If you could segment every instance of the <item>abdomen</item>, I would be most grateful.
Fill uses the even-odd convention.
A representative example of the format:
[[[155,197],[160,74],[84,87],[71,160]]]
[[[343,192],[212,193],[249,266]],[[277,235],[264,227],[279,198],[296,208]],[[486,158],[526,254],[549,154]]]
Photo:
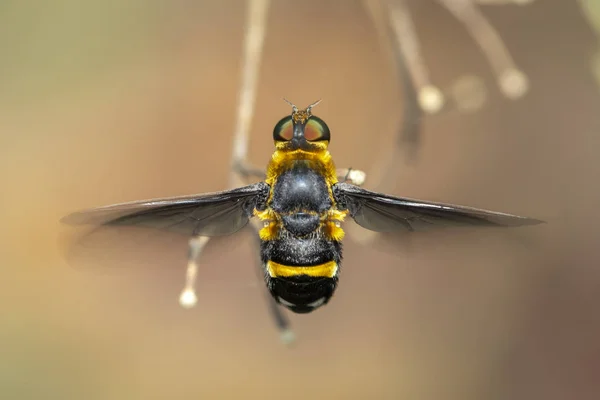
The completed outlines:
[[[296,313],[307,313],[327,303],[332,296],[337,286],[341,257],[341,243],[317,237],[313,238],[297,238],[289,236],[274,240],[261,242],[261,251],[265,273],[265,277],[268,288],[277,301]]]
[[[322,219],[332,206],[329,189],[324,178],[314,170],[301,163],[279,176],[273,188],[272,200],[269,206],[281,217],[278,238],[262,242],[261,251],[265,272],[265,277],[268,288],[277,301],[296,313],[307,313],[327,303],[336,289],[341,259],[341,243],[330,239],[321,231]]]

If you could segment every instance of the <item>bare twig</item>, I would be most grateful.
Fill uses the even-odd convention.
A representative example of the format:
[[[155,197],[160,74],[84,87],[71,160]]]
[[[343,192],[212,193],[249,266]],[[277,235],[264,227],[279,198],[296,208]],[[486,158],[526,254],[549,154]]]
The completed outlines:
[[[495,74],[500,88],[503,94],[508,98],[515,99],[524,95],[528,89],[528,81],[526,75],[520,70],[516,66],[506,46],[498,33],[489,22],[477,7],[473,0],[438,0],[438,2],[454,15],[457,19],[463,23],[486,57]]]
[[[249,0],[247,24],[244,36],[244,49],[241,74],[241,87],[239,91],[236,125],[234,132],[232,154],[232,165],[229,186],[233,188],[241,185],[242,181],[240,168],[245,164],[247,156],[249,137],[249,132],[254,108],[256,85],[265,32],[265,21],[268,8],[269,0]],[[186,286],[179,299],[183,307],[192,307],[196,302],[196,296],[194,290],[197,266],[195,261],[210,238],[205,236],[190,239],[190,259],[188,263]]]
[[[483,5],[504,5],[511,4],[522,5],[526,5],[534,2],[536,0],[475,0],[476,3]]]
[[[414,31],[408,33],[408,39],[404,34],[412,28],[403,24],[404,18],[409,18],[405,3],[395,2],[396,16],[391,16],[388,1],[364,0],[364,5],[378,33],[378,37],[382,45],[391,49],[398,73],[403,101],[402,105],[403,109],[398,113],[400,120],[395,142],[393,146],[385,144],[381,150],[375,164],[370,167],[369,180],[376,191],[385,192],[392,192],[394,188],[394,174],[401,165],[409,164],[415,160],[420,142],[422,113],[417,94],[417,84],[428,86],[428,74],[421,59]],[[379,235],[375,232],[365,230],[357,225],[352,224],[347,227],[348,236],[362,243],[368,243]]]
[[[257,169],[249,167],[247,161],[249,134],[253,116],[256,97],[256,90],[265,35],[267,18],[270,0],[249,0],[247,20],[244,37],[244,45],[240,89],[238,93],[238,104],[235,128],[234,132],[229,185],[232,188],[242,186],[247,176],[260,174]],[[181,305],[187,308],[194,306],[197,300],[194,288],[197,272],[197,265],[196,260],[203,248],[210,239],[209,237],[198,237],[190,239],[190,253],[186,277],[186,285],[181,295],[180,300]],[[280,331],[282,341],[287,344],[293,343],[294,338],[293,332],[289,328],[288,320],[284,316],[273,298],[269,296],[267,300],[269,304],[269,309]],[[253,235],[257,238],[260,225],[252,222]],[[262,270],[259,257],[257,266]]]
[[[411,16],[405,0],[388,0],[390,22],[400,50],[406,62],[408,70],[417,91],[419,104],[423,111],[433,114],[439,112],[443,106],[444,102],[444,97],[439,88],[431,83],[429,76],[428,70],[422,57],[418,40]]]
[[[420,123],[422,119],[422,112],[417,98],[416,85],[409,67],[409,63],[395,33],[386,4],[378,0],[364,0],[365,7],[378,33],[378,37],[383,47],[390,48],[397,69],[402,97],[402,111],[398,113],[400,120],[395,146],[384,145],[377,160],[377,164],[369,174],[369,182],[379,190],[390,190],[382,186],[390,179],[385,179],[388,171],[401,164],[400,160],[410,163],[414,161],[420,142]],[[416,73],[422,75],[423,71]]]
[[[241,166],[245,166],[247,157],[249,138],[249,133],[255,106],[257,84],[266,28],[266,22],[270,0],[249,0],[248,16],[244,40],[244,53],[242,67],[241,87],[238,93],[238,103],[236,123],[233,140],[232,159],[232,169],[230,177],[230,186],[235,187],[241,185],[241,178],[238,171]]]

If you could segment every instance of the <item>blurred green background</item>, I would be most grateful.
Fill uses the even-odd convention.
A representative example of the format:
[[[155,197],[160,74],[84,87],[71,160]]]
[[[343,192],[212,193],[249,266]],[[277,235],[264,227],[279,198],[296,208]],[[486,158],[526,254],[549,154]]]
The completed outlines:
[[[226,189],[239,82],[246,3],[241,1],[7,2],[0,3],[0,222],[0,398],[5,399],[365,399],[597,399],[600,395],[600,251],[598,243],[600,96],[592,64],[599,47],[593,26],[576,1],[544,0],[525,7],[491,7],[483,9],[531,80],[531,92],[516,102],[500,96],[489,67],[463,27],[434,1],[409,1],[430,74],[443,88],[465,73],[481,76],[491,89],[486,105],[475,114],[445,113],[423,119],[423,144],[417,164],[384,172],[396,195],[462,204],[545,219],[550,224],[509,233],[437,233],[404,239],[400,246],[366,246],[350,238],[345,243],[345,260],[339,289],[330,305],[310,315],[290,315],[299,342],[290,350],[280,344],[265,307],[264,290],[253,269],[254,243],[247,233],[210,243],[200,261],[197,308],[182,310],[177,301],[184,279],[186,240],[148,250],[159,254],[158,268],[144,267],[154,260],[140,253],[138,262],[108,274],[68,266],[60,251],[60,217],[77,209],[139,199]],[[396,73],[361,2],[356,1],[274,1],[270,10],[249,154],[252,163],[265,166],[272,150],[271,128],[290,109],[280,98],[285,97],[302,106],[323,97],[317,113],[332,129],[331,150],[338,166],[351,166],[372,173],[382,147],[392,143],[403,104]],[[589,1],[587,10],[598,9],[598,2]]]

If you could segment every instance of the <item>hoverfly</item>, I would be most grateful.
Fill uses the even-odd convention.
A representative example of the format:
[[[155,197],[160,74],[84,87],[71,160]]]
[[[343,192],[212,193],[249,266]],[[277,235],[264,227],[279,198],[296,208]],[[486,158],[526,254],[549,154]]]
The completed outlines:
[[[348,216],[362,227],[372,231],[393,233],[420,230],[426,228],[449,226],[515,226],[532,225],[544,222],[539,220],[467,207],[396,197],[367,190],[360,187],[361,179],[348,179],[351,171],[340,177],[328,150],[331,134],[329,128],[323,120],[312,114],[312,109],[319,101],[301,110],[290,102],[292,112],[277,123],[273,131],[275,150],[267,167],[263,181],[226,191],[124,203],[77,212],[63,218],[62,222],[73,225],[87,224],[140,226],[187,234],[193,238],[230,235],[239,231],[254,217],[262,223],[259,230],[261,263],[267,288],[277,303],[296,313],[309,313],[328,303],[336,290],[342,259],[343,222]],[[190,253],[199,253],[190,240]]]

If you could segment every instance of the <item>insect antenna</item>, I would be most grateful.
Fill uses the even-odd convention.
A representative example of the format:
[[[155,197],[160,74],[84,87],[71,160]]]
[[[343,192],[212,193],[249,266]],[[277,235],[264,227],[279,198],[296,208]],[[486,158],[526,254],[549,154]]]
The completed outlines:
[[[285,98],[282,99],[291,106],[294,113],[298,112],[299,110],[296,105],[295,105],[291,102]]]

